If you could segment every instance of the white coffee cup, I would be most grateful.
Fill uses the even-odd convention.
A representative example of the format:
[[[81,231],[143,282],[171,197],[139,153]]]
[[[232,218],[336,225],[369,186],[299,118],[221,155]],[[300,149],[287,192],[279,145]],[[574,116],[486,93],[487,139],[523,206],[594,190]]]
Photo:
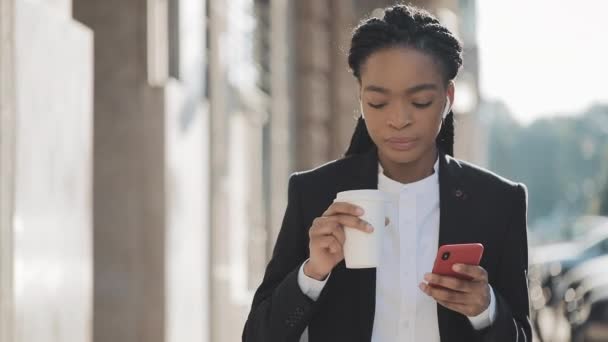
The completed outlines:
[[[360,218],[371,224],[375,228],[371,233],[348,227],[344,227],[345,234],[344,253],[346,267],[352,269],[377,267],[380,249],[381,237],[382,232],[385,225],[385,210],[386,196],[382,191],[372,189],[364,190],[351,190],[338,193],[334,202],[346,202],[360,207],[364,210],[364,214]]]

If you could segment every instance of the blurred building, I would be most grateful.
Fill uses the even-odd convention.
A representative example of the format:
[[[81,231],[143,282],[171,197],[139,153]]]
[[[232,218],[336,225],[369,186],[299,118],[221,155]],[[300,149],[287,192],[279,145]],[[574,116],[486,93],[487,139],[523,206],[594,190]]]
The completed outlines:
[[[2,202],[1,223],[2,341],[209,341],[209,259],[208,116],[204,94],[205,48],[205,3],[197,0],[164,1],[158,0],[89,1],[85,0],[2,0],[0,15],[2,42],[1,76],[2,114],[1,128]]]
[[[349,73],[346,56],[352,30],[362,18],[374,14],[395,1],[275,1],[232,0],[210,3],[210,108],[212,124],[212,279],[211,313],[216,319],[212,324],[212,341],[238,341],[255,289],[259,284],[280,227],[286,199],[288,174],[293,171],[311,168],[340,157],[348,146],[359,112],[356,80]],[[465,65],[457,81],[457,132],[456,155],[460,158],[484,164],[484,146],[479,133],[476,112],[479,95],[474,1],[417,1],[417,5],[427,8],[457,33],[464,44]],[[235,322],[239,322],[239,329],[235,329]]]
[[[357,85],[348,70],[346,57],[351,31],[359,20],[394,1],[196,0],[54,0],[0,0],[0,115],[0,199],[0,341],[214,341],[238,341],[254,292],[259,284],[280,227],[286,201],[288,176],[292,171],[310,168],[343,155],[358,116]],[[476,139],[477,73],[474,1],[415,1],[436,14],[465,42],[465,67],[458,81],[457,104],[457,157],[483,163]]]

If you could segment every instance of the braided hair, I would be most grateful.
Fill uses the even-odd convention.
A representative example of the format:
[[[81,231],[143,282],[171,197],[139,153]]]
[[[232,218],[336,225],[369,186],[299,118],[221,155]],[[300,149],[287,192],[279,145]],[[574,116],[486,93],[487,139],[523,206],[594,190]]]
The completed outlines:
[[[380,50],[392,47],[409,47],[428,54],[438,62],[446,85],[455,78],[462,64],[462,46],[456,37],[434,17],[426,11],[409,5],[395,5],[384,10],[384,15],[382,19],[370,18],[363,21],[354,29],[348,56],[348,61],[351,71],[357,80],[361,82],[361,67],[370,55]],[[375,146],[369,135],[363,117],[359,117],[350,145],[344,156],[362,153],[367,151]],[[437,146],[445,153],[453,156],[454,134],[454,115],[452,110],[444,120],[440,131],[436,139]]]

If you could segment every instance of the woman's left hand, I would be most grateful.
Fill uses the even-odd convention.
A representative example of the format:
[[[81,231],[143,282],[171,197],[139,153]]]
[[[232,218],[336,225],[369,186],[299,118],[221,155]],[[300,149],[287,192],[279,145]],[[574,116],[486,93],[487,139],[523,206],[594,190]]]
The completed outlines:
[[[453,277],[440,275],[431,273],[427,273],[424,278],[429,284],[438,285],[442,287],[433,287],[421,282],[419,286],[422,291],[435,299],[438,303],[447,308],[469,317],[473,317],[478,315],[485,311],[490,305],[491,291],[488,281],[488,276],[486,270],[480,266],[455,264],[453,270],[458,273],[469,276],[472,280],[464,280]]]

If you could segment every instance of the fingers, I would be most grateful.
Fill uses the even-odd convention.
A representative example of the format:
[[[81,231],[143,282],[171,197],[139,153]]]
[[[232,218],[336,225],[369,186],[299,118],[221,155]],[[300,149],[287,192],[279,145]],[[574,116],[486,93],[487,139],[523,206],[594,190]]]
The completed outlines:
[[[333,230],[332,229],[331,235],[335,237],[341,245],[344,245],[346,239],[343,227],[340,227]]]
[[[453,270],[458,273],[468,276],[477,281],[488,282],[488,278],[487,271],[483,267],[474,265],[456,264],[453,266]]]
[[[437,285],[453,290],[460,292],[471,293],[474,289],[474,285],[469,281],[459,279],[454,277],[438,275],[438,274],[427,273],[424,277],[425,281],[431,284]]]
[[[313,240],[311,240],[311,247],[314,248],[328,249],[332,254],[336,254],[342,252],[343,244],[338,241],[335,236],[331,235],[327,235],[323,236],[318,236]]]
[[[443,288],[433,287],[423,283],[419,284],[419,288],[428,295],[432,297],[437,301],[459,304],[468,304],[468,294],[461,292]]]
[[[342,224],[338,221],[334,219],[326,218],[317,218],[313,223],[313,227],[309,231],[309,236],[311,240],[317,236],[331,235],[335,237],[343,245],[345,241],[345,235]]]
[[[333,202],[329,207],[323,214],[322,216],[332,216],[338,214],[345,214],[353,216],[360,216],[364,214],[364,210],[361,208],[352,204],[344,202]]]
[[[490,304],[491,289],[487,283],[471,281],[469,283],[475,285],[472,292],[462,292],[447,288],[442,288],[434,287],[422,282],[419,286],[422,291],[436,300],[437,302],[446,307],[470,317],[479,315],[482,312],[487,309]]]
[[[354,228],[366,232],[372,232],[374,229],[374,227],[366,221],[354,216],[346,215],[336,215],[331,218],[336,219],[342,226],[347,227]]]
[[[338,224],[342,227],[344,226],[354,228],[365,232],[369,232],[373,231],[373,227],[366,221],[354,216],[341,214],[337,214],[329,217],[322,217],[316,218],[313,222],[313,227],[322,232],[328,235],[327,229],[331,228],[320,228],[326,226],[330,226],[332,227]]]

